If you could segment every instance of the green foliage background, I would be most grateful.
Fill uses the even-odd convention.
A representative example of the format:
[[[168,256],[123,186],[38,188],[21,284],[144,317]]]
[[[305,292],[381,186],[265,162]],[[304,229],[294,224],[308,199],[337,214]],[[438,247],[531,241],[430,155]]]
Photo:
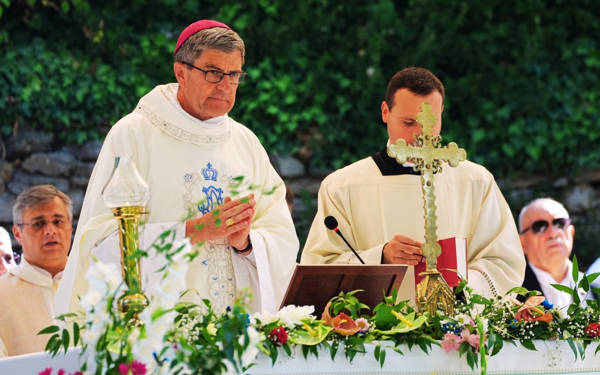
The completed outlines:
[[[445,140],[455,140],[468,150],[470,159],[484,164],[500,178],[520,171],[570,175],[585,166],[600,165],[598,99],[600,83],[600,5],[595,1],[492,0],[484,2],[447,0],[371,1],[285,0],[225,1],[220,2],[160,0],[147,1],[1,0],[0,126],[5,137],[23,125],[56,133],[60,141],[75,143],[102,138],[110,125],[133,108],[138,99],[156,84],[173,81],[171,65],[172,49],[180,29],[198,18],[217,18],[231,25],[247,41],[249,81],[241,87],[234,117],[254,129],[269,150],[302,155],[310,166],[337,168],[378,150],[385,140],[385,130],[380,120],[379,108],[388,78],[403,66],[413,65],[429,67],[446,83],[448,94],[444,122]]]
[[[0,130],[5,138],[25,127],[53,132],[58,143],[81,143],[90,139],[102,139],[113,122],[133,109],[139,98],[157,84],[174,81],[172,70],[172,50],[180,30],[199,18],[216,18],[232,26],[247,43],[246,70],[251,78],[238,89],[238,100],[232,116],[254,130],[269,151],[299,156],[310,168],[338,168],[375,152],[383,146],[387,136],[379,112],[388,79],[400,68],[411,65],[429,67],[445,82],[447,93],[443,133],[446,141],[454,140],[467,150],[469,159],[483,164],[501,179],[532,173],[553,176],[573,176],[583,169],[600,167],[600,133],[598,105],[600,82],[600,5],[597,0],[505,0],[471,1],[449,0],[300,0],[222,0],[218,1],[173,0],[88,1],[80,0],[0,0]]]

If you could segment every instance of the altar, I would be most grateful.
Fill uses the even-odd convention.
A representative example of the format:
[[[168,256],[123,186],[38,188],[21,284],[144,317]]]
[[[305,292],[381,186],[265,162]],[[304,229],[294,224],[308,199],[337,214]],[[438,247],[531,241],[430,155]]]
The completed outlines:
[[[343,351],[339,350],[332,361],[328,351],[320,350],[318,358],[311,354],[305,360],[299,346],[295,347],[290,358],[282,351],[274,367],[269,358],[261,353],[256,359],[256,364],[246,373],[258,375],[293,374],[376,374],[429,375],[457,375],[480,374],[479,367],[471,370],[457,351],[447,353],[435,345],[428,355],[415,346],[412,350],[400,345],[403,355],[389,349],[383,367],[378,364],[373,355],[375,344],[366,344],[367,354],[357,354],[351,364],[344,356]],[[568,344],[563,341],[535,341],[536,351],[531,351],[519,345],[507,345],[499,354],[488,358],[487,375],[566,374],[600,374],[600,355],[594,355],[595,345],[588,346],[584,359],[576,359]],[[49,367],[53,369],[53,375],[63,368],[67,374],[77,371],[81,363],[79,355],[80,349],[70,349],[66,355],[62,354],[52,358],[47,353],[37,353],[0,359],[0,374],[5,375],[12,374],[35,375]]]

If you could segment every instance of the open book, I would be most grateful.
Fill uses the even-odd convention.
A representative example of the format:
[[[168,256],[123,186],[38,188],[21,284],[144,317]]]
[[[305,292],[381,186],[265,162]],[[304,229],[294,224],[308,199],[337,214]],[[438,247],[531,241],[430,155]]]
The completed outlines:
[[[454,287],[458,285],[462,279],[467,279],[467,244],[465,238],[457,238],[453,237],[444,239],[438,241],[442,249],[441,253],[437,260],[437,268],[444,278],[450,287]],[[415,277],[415,285],[419,283],[423,277],[419,275],[426,270],[425,257],[421,262],[414,267]]]

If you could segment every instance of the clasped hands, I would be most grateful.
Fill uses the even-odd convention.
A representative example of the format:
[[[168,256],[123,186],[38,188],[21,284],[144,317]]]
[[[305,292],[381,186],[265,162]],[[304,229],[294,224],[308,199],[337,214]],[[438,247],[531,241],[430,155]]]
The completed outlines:
[[[249,243],[249,235],[252,219],[255,213],[255,206],[254,193],[248,195],[234,200],[229,197],[225,198],[224,203],[218,206],[211,211],[197,218],[186,221],[186,237],[189,237],[192,245],[205,241],[227,239],[230,245],[237,249],[243,249],[247,247]]]
[[[382,263],[387,264],[401,264],[414,266],[421,262],[424,258],[421,250],[423,243],[414,240],[404,235],[395,235],[392,240],[384,245],[382,257]]]

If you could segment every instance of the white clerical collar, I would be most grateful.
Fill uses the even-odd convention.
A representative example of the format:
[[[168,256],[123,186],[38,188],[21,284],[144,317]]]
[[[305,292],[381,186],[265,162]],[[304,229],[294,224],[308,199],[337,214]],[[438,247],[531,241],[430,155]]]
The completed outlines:
[[[409,167],[411,168],[416,166],[416,164],[408,161],[407,161],[401,165],[404,167]],[[386,145],[386,149],[391,145],[389,138]]]
[[[208,128],[213,128],[222,125],[228,117],[226,114],[205,120],[201,120],[193,116],[189,113],[183,109],[177,97],[177,90],[167,90],[166,92],[168,93],[167,98],[176,109],[184,116],[190,121],[199,125],[204,126]]]
[[[8,272],[11,274],[36,285],[44,287],[53,287],[53,281],[60,281],[64,272],[62,270],[53,277],[52,277],[50,273],[44,269],[33,265],[27,262],[24,256],[23,256],[19,265]]]

